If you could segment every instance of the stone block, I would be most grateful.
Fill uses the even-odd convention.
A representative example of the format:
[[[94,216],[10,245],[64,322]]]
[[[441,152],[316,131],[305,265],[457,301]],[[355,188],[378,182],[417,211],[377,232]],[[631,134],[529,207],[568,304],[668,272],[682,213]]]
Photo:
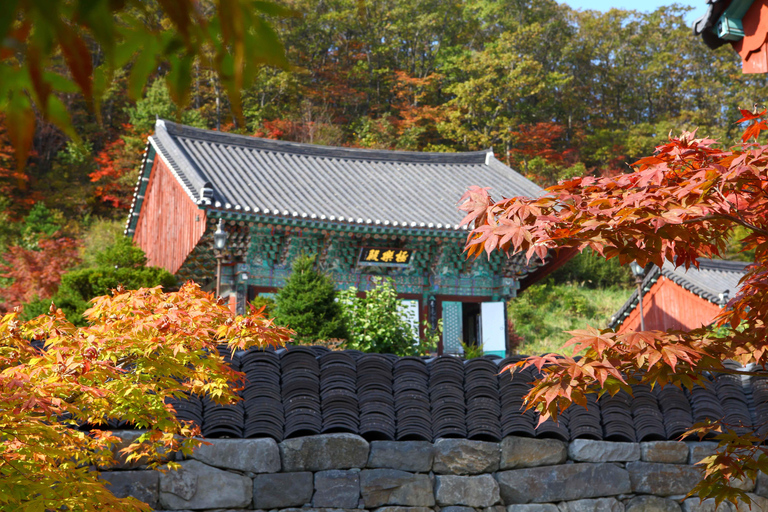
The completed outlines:
[[[619,462],[636,461],[640,459],[641,450],[639,443],[598,441],[586,439],[576,439],[569,444],[568,451],[568,455],[571,460],[582,462]]]
[[[475,508],[464,506],[446,506],[448,507],[443,507],[441,508],[441,512],[476,512]]]
[[[319,471],[334,469],[362,468],[366,466],[369,453],[369,444],[362,437],[352,434],[340,433],[303,437],[286,440],[279,444],[282,462],[282,470],[286,472]]]
[[[206,439],[207,445],[201,445],[194,451],[190,458],[215,467],[255,473],[269,473],[280,472],[281,466],[280,453],[276,442],[270,438],[261,439]]]
[[[386,468],[421,473],[429,472],[432,468],[434,456],[434,444],[424,441],[373,441],[370,445],[370,452],[367,464],[367,468]]]
[[[686,495],[701,480],[702,474],[700,469],[694,466],[640,462],[629,462],[626,467],[629,473],[633,492],[645,494],[653,494],[659,496]]]
[[[217,469],[194,460],[180,462],[180,469],[176,471],[170,470],[160,474],[159,479],[159,501],[162,507],[169,510],[187,509],[192,510],[228,508],[244,508],[251,505],[253,489],[251,479],[238,474]]]
[[[146,470],[144,471],[128,471],[102,472],[99,476],[100,479],[108,482],[107,489],[115,496],[119,498],[133,497],[147,504],[152,508],[156,508],[160,505],[158,501],[159,495],[159,477],[160,473],[152,470]]]
[[[425,474],[419,474],[389,469],[372,469],[360,471],[360,488],[364,506],[368,508],[374,508],[386,505],[399,505],[415,507],[432,507],[435,503],[432,480]]]
[[[625,512],[681,512],[681,508],[677,501],[672,500],[655,496],[638,496],[628,501],[625,506]]]
[[[278,508],[302,506],[311,502],[314,488],[313,475],[310,471],[291,473],[259,474],[253,479],[253,494],[255,508],[268,510]]]
[[[756,485],[755,493],[760,496],[768,497],[768,475],[762,472],[758,474]]]
[[[753,492],[756,488],[756,481],[745,478],[740,479],[733,480],[731,485],[735,488],[747,492]]]
[[[673,464],[684,464],[688,462],[689,454],[689,446],[685,443],[678,441],[654,441],[640,443],[641,449],[641,460],[647,462],[653,462]]]
[[[481,512],[506,512],[506,507],[503,505],[496,505],[489,507],[485,507],[481,509]]]
[[[500,447],[498,443],[475,441],[464,439],[438,439],[434,445],[434,453],[433,471],[438,474],[465,475],[496,472],[499,468],[500,454]]]
[[[715,505],[715,500],[712,498],[702,501],[697,497],[692,497],[684,500],[681,506],[682,512],[735,512],[735,507],[730,502],[724,501],[716,508]]]
[[[557,506],[553,504],[549,503],[534,503],[532,504],[520,504],[510,505],[506,507],[506,512],[560,512]]]
[[[706,442],[686,442],[689,448],[689,455],[688,464],[696,464],[704,458],[717,452],[718,442],[704,441]]]
[[[500,466],[502,470],[562,464],[567,460],[567,445],[559,440],[549,439],[538,439],[510,436],[503,439],[501,443],[501,453]]]
[[[361,512],[357,509],[330,508],[319,508],[304,507],[300,508],[289,508],[281,509],[280,512]],[[223,511],[206,511],[209,512],[225,512]],[[263,511],[263,510],[259,512],[272,512],[270,511]],[[234,512],[243,512],[241,511],[231,511]]]
[[[372,512],[434,512],[432,508],[426,507],[416,507],[394,506],[385,506],[376,509]]]
[[[601,498],[597,499],[586,499],[563,502],[558,505],[559,512],[624,512],[624,505],[615,498]]]
[[[748,495],[751,500],[751,506],[745,502],[739,500],[738,505],[734,507],[736,512],[768,512],[768,499],[765,498],[752,493],[748,493]]]
[[[505,504],[557,502],[591,498],[612,496],[632,492],[628,471],[614,464],[608,463],[580,463],[555,466],[521,469],[500,472],[495,474],[500,486],[501,497]]]
[[[323,507],[356,508],[359,502],[360,494],[359,473],[355,472],[340,470],[328,470],[319,472],[314,475],[314,495],[312,499],[312,505],[319,508]]]
[[[441,506],[460,505],[471,507],[489,507],[500,502],[499,484],[491,475],[469,476],[437,475],[435,486],[435,495],[437,504]]]

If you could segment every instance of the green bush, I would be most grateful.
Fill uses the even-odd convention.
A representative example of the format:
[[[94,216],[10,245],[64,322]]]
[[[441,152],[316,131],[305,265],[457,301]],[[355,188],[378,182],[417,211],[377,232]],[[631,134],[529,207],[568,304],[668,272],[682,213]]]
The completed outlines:
[[[146,264],[146,256],[143,250],[133,244],[132,240],[124,236],[118,236],[113,244],[95,254],[94,258],[97,266],[103,267],[105,266],[119,268],[143,268]]]
[[[336,293],[334,283],[329,276],[314,270],[315,256],[301,255],[294,260],[291,273],[284,287],[278,292],[275,313],[278,324],[287,326],[296,331],[298,340],[304,343],[309,343],[315,340],[325,340],[333,338],[347,338],[347,333],[340,305],[336,300]]]
[[[517,352],[522,354],[563,353],[571,354],[571,348],[564,349],[562,345],[572,337],[566,331],[583,328],[588,325],[601,329],[606,327],[611,317],[624,302],[631,292],[622,288],[614,287],[590,289],[575,283],[564,283],[556,284],[550,279],[544,283],[531,286],[509,302],[508,309],[511,330],[518,344]]]
[[[264,315],[268,318],[274,318],[276,313],[276,304],[275,300],[269,297],[259,296],[250,301],[251,306],[258,310],[264,307]]]
[[[562,267],[551,274],[551,278],[558,283],[576,283],[591,289],[614,287],[627,288],[634,285],[634,279],[628,266],[621,266],[616,258],[606,260],[591,249],[585,249],[584,251],[576,255]]]
[[[57,292],[52,299],[32,301],[24,306],[22,318],[30,319],[48,312],[51,302],[63,311],[69,321],[76,325],[85,325],[83,314],[89,306],[89,301],[95,297],[109,294],[120,285],[127,289],[135,289],[160,285],[167,289],[176,285],[175,277],[167,271],[159,267],[145,267],[146,257],[141,249],[134,246],[130,239],[120,236],[113,245],[96,254],[95,259],[98,266],[73,270],[63,275]]]
[[[402,356],[417,354],[420,349],[419,345],[415,345],[417,338],[410,323],[403,313],[403,307],[397,296],[397,292],[391,279],[385,278],[375,278],[376,286],[365,294],[364,298],[358,297],[358,289],[353,286],[339,294],[349,333],[349,347],[366,352],[383,353],[391,353]]]

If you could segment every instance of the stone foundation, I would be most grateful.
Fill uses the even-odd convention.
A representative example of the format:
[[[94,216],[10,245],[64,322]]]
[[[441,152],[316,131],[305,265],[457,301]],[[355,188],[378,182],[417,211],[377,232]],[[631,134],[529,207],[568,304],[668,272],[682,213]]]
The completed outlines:
[[[158,510],[200,510],[204,511],[253,510],[291,512],[340,512],[370,510],[377,512],[747,512],[750,508],[723,503],[716,511],[713,501],[684,497],[701,475],[692,464],[713,451],[715,443],[688,443],[668,441],[633,443],[577,440],[569,444],[554,440],[509,437],[498,443],[444,438],[433,443],[417,441],[402,442],[382,441],[369,442],[353,434],[329,434],[287,440],[279,444],[271,439],[211,439],[186,460],[179,459],[181,470],[161,472],[140,467],[101,472],[115,496],[134,496]],[[739,487],[752,494],[752,511],[768,512],[768,477],[757,482],[743,482]]]

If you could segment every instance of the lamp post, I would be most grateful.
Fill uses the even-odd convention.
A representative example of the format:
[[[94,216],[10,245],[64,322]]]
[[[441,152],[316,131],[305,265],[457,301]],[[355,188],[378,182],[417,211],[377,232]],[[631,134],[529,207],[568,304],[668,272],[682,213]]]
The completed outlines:
[[[220,219],[216,231],[213,236],[214,240],[215,254],[217,261],[216,288],[216,298],[220,297],[221,277],[221,261],[224,255],[224,250],[226,247],[228,237],[228,233],[223,228],[223,219]]]
[[[236,313],[242,315],[246,313],[247,292],[248,276],[248,266],[243,263],[239,263],[236,265],[235,284],[235,290],[237,299],[236,304]],[[245,290],[241,292],[241,285],[245,285]]]
[[[645,331],[644,315],[643,308],[643,291],[642,286],[643,280],[645,273],[645,268],[640,266],[637,262],[633,261],[630,265],[631,270],[634,276],[637,287],[639,300],[640,316],[640,321],[641,331]]]

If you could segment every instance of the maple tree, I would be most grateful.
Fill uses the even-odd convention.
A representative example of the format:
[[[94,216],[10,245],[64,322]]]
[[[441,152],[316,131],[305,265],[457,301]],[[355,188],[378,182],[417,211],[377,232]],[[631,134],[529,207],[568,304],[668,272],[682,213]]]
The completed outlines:
[[[228,307],[189,282],[176,293],[163,293],[159,287],[133,291],[115,290],[111,296],[96,297],[86,314],[88,325],[78,328],[69,323],[61,312],[52,307],[50,313],[25,323],[19,322],[15,312],[0,319],[0,450],[0,508],[18,510],[151,510],[135,498],[116,499],[99,480],[94,467],[108,467],[119,458],[128,462],[140,461],[156,465],[169,459],[168,454],[180,451],[187,454],[202,441],[191,437],[200,433],[195,426],[178,421],[168,400],[189,393],[207,395],[217,403],[230,403],[236,399],[237,385],[243,376],[229,367],[216,347],[225,342],[228,350],[243,349],[254,346],[283,345],[293,332],[277,326],[263,316],[263,309],[246,316],[233,316]],[[119,453],[116,446],[119,440],[103,427],[109,420],[123,420],[145,432]],[[87,432],[78,427],[92,426]]]
[[[243,120],[239,92],[251,81],[260,64],[287,66],[281,43],[264,16],[292,16],[292,11],[268,1],[233,0],[211,3],[204,10],[191,0],[158,2],[159,12],[139,0],[115,3],[107,0],[53,0],[43,3],[27,0],[16,0],[4,8],[0,21],[0,109],[6,113],[5,125],[16,152],[17,168],[23,169],[35,136],[36,114],[55,125],[73,139],[78,139],[78,133],[60,94],[79,92],[97,118],[101,118],[101,102],[108,94],[118,71],[130,67],[126,90],[132,98],[138,99],[150,75],[160,66],[167,68],[166,82],[170,95],[176,104],[183,107],[189,102],[192,74],[191,69],[197,59],[204,59],[207,65],[218,77],[229,98],[232,111]]]
[[[743,248],[755,251],[754,263],[747,267],[738,294],[730,300],[716,320],[717,330],[705,327],[691,331],[613,332],[592,327],[573,332],[567,346],[573,346],[574,358],[548,355],[525,359],[520,366],[535,366],[543,375],[526,397],[527,405],[540,411],[542,420],[553,417],[571,404],[585,405],[587,392],[615,394],[622,389],[631,393],[631,384],[689,386],[707,383],[706,373],[750,373],[725,366],[726,359],[763,368],[768,361],[768,181],[768,146],[756,141],[766,128],[765,111],[758,114],[743,110],[739,123],[749,123],[739,145],[720,149],[714,141],[687,131],[657,147],[654,155],[635,162],[633,172],[610,177],[581,177],[560,182],[538,198],[507,198],[494,201],[486,189],[474,186],[465,194],[460,208],[467,212],[464,223],[474,223],[465,248],[471,257],[498,250],[510,253],[522,251],[529,257],[545,258],[549,251],[564,248],[592,249],[608,259],[617,258],[622,265],[632,262],[662,266],[665,260],[684,267],[697,266],[700,258],[718,257],[726,250],[729,235],[737,226],[747,230]],[[714,435],[721,443],[721,451],[701,461],[705,478],[691,491],[703,498],[751,501],[745,493],[729,485],[738,478],[755,479],[759,471],[768,472],[768,449],[760,445],[765,439],[756,433],[745,434],[721,419],[695,426],[688,435]]]
[[[22,304],[37,299],[47,299],[53,296],[58,289],[63,274],[79,261],[78,252],[78,243],[74,239],[66,237],[48,238],[41,238],[37,243],[37,248],[28,248],[21,246],[11,246],[3,257],[6,263],[0,265],[0,276],[14,280],[8,287],[0,288],[0,297],[3,301],[0,305],[0,312],[5,313]]]

